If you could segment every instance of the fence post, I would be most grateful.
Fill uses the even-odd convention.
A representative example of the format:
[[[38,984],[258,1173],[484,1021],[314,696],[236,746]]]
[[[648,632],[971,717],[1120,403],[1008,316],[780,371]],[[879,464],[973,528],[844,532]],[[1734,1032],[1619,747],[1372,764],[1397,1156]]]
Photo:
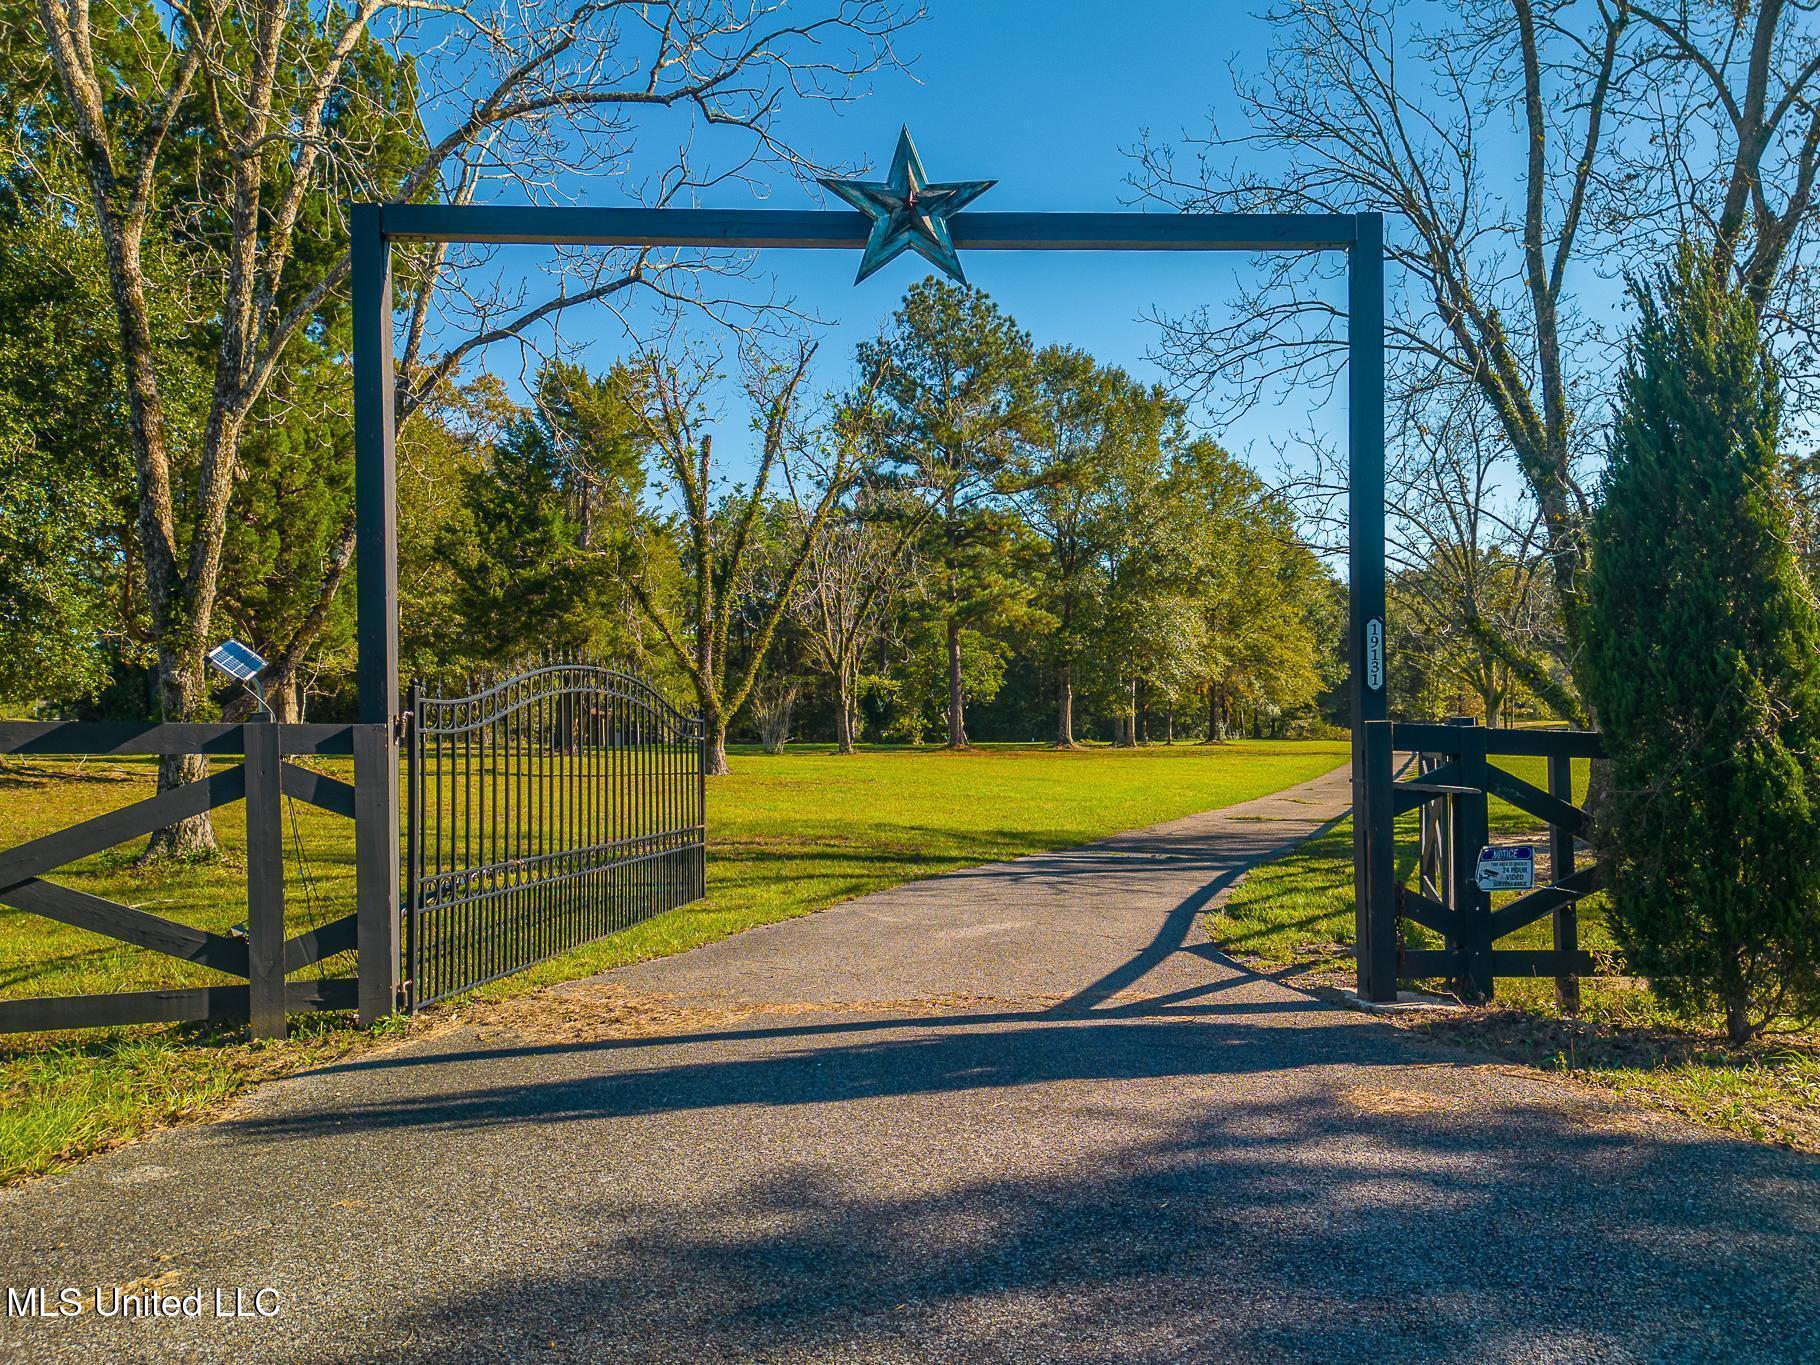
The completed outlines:
[[[706,824],[706,779],[709,741],[704,720],[697,716],[695,723],[698,733],[696,786],[698,835],[695,859],[695,880],[694,893],[697,898],[705,896]]]
[[[286,1035],[286,993],[284,963],[285,917],[283,869],[283,838],[280,784],[281,726],[266,720],[242,725],[246,783],[245,805],[248,907],[249,1024],[252,1038],[277,1039]]]
[[[1451,795],[1436,803],[1440,813],[1438,827],[1443,846],[1441,881],[1444,894],[1437,899],[1458,915],[1462,910],[1456,879],[1459,849],[1457,807],[1460,798]],[[1455,988],[1463,990],[1465,982],[1463,967],[1464,944],[1461,939],[1451,934],[1443,934],[1443,950],[1456,955],[1462,964],[1462,971],[1454,981]],[[1475,722],[1471,716],[1455,715],[1447,718],[1445,723],[1450,726],[1472,726]],[[1464,754],[1456,751],[1453,757],[1463,760]]]
[[[423,808],[424,758],[422,747],[423,688],[420,679],[413,679],[407,691],[403,741],[406,769],[404,825],[404,859],[400,962],[405,1007],[414,1011],[422,992],[422,929],[420,909],[423,862]],[[485,743],[488,732],[484,726],[478,733],[483,779],[490,758]]]
[[[1556,884],[1575,871],[1574,834],[1560,825],[1550,825],[1550,878]],[[1565,959],[1578,951],[1577,918],[1577,902],[1571,901],[1552,912],[1553,949]],[[1573,806],[1571,758],[1564,754],[1549,755],[1547,762],[1548,792],[1553,796]],[[1568,966],[1558,968],[1555,980],[1558,1009],[1565,1014],[1577,1014],[1580,1005],[1579,976]]]
[[[1419,849],[1418,853],[1419,887],[1421,894],[1443,905],[1447,894],[1442,881],[1443,854],[1440,812],[1445,805],[1442,800],[1428,800],[1418,807]],[[1417,776],[1423,779],[1444,761],[1438,754],[1425,752],[1417,756]]]
[[[1356,906],[1355,927],[1358,996],[1377,1003],[1396,1000],[1398,963],[1393,801],[1392,796],[1392,725],[1387,719],[1363,723],[1363,782],[1354,794],[1354,818],[1363,832],[1364,864],[1354,885],[1363,891]]]
[[[1494,992],[1490,932],[1490,898],[1477,887],[1477,865],[1480,852],[1488,840],[1488,800],[1485,790],[1487,771],[1487,738],[1484,728],[1475,721],[1461,726],[1460,785],[1477,789],[1470,794],[1452,797],[1454,908],[1461,931],[1460,944],[1462,963],[1461,993],[1472,1000],[1489,1000]]]
[[[389,723],[353,726],[356,819],[355,823],[358,983],[357,1003],[360,1022],[367,1026],[396,1012],[400,973],[399,879],[399,841],[397,751]]]

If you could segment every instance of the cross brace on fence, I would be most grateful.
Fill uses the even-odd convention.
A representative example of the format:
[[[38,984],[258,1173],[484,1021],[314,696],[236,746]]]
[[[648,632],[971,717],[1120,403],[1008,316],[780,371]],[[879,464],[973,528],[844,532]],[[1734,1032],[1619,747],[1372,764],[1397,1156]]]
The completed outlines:
[[[1364,833],[1365,881],[1370,889],[1360,908],[1370,932],[1361,935],[1360,992],[1370,999],[1393,999],[1397,979],[1445,977],[1469,998],[1490,999],[1497,976],[1553,975],[1563,1009],[1578,1007],[1578,978],[1595,970],[1592,956],[1578,947],[1577,902],[1597,888],[1596,867],[1575,868],[1576,839],[1588,829],[1588,814],[1572,800],[1571,760],[1603,758],[1601,738],[1593,732],[1552,730],[1506,731],[1469,723],[1441,725],[1369,721],[1363,726],[1366,780],[1359,789],[1355,817]],[[1475,878],[1480,851],[1489,843],[1489,797],[1496,796],[1548,825],[1551,881],[1496,909]],[[1416,887],[1404,886],[1396,874],[1395,817],[1420,810],[1422,841]],[[1552,918],[1552,947],[1545,949],[1499,949],[1497,940],[1546,916]],[[1548,790],[1539,788],[1489,761],[1495,756],[1538,756],[1547,760]],[[1398,930],[1398,919],[1408,919],[1442,936],[1442,949],[1405,949]],[[1392,766],[1398,752],[1417,754],[1419,771],[1412,779],[1397,781]]]
[[[0,1001],[0,1033],[159,1022],[248,1019],[254,1037],[283,1037],[287,1011],[357,1008],[364,1023],[393,1012],[397,999],[396,846],[387,800],[396,783],[391,737],[386,726],[305,724],[185,724],[0,722],[0,754],[77,756],[206,754],[242,757],[233,766],[0,852],[0,904],[243,979],[242,984]],[[245,938],[210,932],[43,879],[62,866],[235,801],[245,802],[248,919]],[[286,938],[281,803],[285,795],[355,821],[357,912]],[[351,948],[358,952],[359,978],[288,982],[287,975]],[[351,755],[354,784],[285,762],[287,755]]]

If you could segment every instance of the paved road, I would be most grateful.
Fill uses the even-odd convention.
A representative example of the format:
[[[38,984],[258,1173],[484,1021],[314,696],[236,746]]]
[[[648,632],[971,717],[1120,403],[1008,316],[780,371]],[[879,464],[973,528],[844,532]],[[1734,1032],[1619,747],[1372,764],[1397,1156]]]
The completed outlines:
[[[1337,774],[1272,798],[1063,852],[940,877],[569,988],[400,1049],[265,1088],[229,1121],[172,1132],[0,1197],[0,1268],[10,1285],[278,1289],[272,1319],[0,1321],[8,1358],[353,1361],[373,1359],[1167,1360],[1219,1358],[1820,1359],[1820,1162],[1707,1134],[1511,1068],[1487,1065],[1237,971],[1206,946],[1195,916],[1245,865],[1339,813],[1347,793]]]

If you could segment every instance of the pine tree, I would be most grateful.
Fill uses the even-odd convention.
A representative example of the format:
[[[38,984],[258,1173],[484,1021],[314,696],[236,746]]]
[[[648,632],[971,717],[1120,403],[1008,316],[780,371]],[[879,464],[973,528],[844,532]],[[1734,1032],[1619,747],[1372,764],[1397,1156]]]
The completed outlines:
[[[1033,586],[1017,568],[1016,522],[1007,498],[1018,486],[1016,463],[1022,446],[1040,430],[1033,385],[1034,354],[1029,336],[980,290],[948,284],[932,276],[910,287],[884,336],[859,347],[860,370],[880,376],[877,399],[887,486],[924,506],[931,595],[945,628],[948,677],[947,744],[966,749],[964,660],[969,635],[1042,620],[1028,605]]]
[[[1814,738],[1820,722],[1820,628],[1786,541],[1791,511],[1778,460],[1780,385],[1752,308],[1709,254],[1685,244],[1653,285],[1632,285],[1641,318],[1629,357],[1595,532],[1595,553],[1586,624],[1593,698],[1612,759],[1612,792],[1599,831],[1617,935],[1630,960],[1673,1005],[1723,1009],[1729,1038],[1742,1043],[1776,1016],[1820,1011],[1820,770]]]

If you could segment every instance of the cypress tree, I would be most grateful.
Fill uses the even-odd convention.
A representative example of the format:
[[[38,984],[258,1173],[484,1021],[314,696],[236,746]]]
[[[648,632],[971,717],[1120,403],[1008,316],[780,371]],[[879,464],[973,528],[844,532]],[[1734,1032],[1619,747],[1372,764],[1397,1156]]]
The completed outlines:
[[[1820,720],[1820,625],[1787,543],[1791,507],[1777,457],[1781,409],[1778,377],[1749,300],[1732,289],[1713,255],[1685,243],[1652,284],[1632,282],[1641,318],[1630,349],[1594,534],[1595,554],[1587,606],[1590,689],[1612,758],[1612,792],[1600,818],[1601,851],[1617,937],[1631,962],[1673,1006],[1723,1010],[1729,1038],[1742,1043],[1778,1015],[1808,1015],[1820,1010],[1820,774],[1814,743]]]

